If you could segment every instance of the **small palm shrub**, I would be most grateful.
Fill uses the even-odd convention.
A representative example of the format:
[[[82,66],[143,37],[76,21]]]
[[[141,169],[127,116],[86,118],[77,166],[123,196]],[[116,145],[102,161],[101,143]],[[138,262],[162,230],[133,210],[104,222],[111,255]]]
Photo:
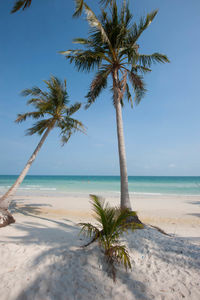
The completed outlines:
[[[143,224],[138,224],[133,221],[127,221],[131,217],[136,215],[136,213],[127,209],[122,210],[118,208],[110,207],[109,204],[100,198],[94,195],[90,195],[94,213],[95,213],[95,218],[98,223],[96,226],[89,223],[81,223],[78,225],[82,226],[81,232],[80,232],[93,239],[89,243],[84,246],[84,248],[96,240],[98,240],[100,246],[103,250],[109,267],[109,271],[111,271],[112,277],[115,282],[116,276],[116,264],[120,264],[124,266],[126,270],[131,268],[130,256],[126,247],[120,243],[120,236],[129,229],[134,230],[139,228],[143,228]]]

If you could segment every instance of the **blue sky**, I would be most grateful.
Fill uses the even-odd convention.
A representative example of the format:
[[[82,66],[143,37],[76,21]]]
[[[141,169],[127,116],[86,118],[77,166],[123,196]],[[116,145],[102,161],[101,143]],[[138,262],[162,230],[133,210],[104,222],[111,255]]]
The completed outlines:
[[[139,40],[140,52],[148,54],[155,52],[167,54],[172,63],[152,66],[152,72],[145,77],[148,92],[140,104],[132,110],[128,104],[123,110],[124,128],[127,155],[128,175],[200,175],[200,98],[199,94],[200,78],[200,62],[199,58],[200,46],[199,30],[200,26],[200,0],[170,0],[130,0],[130,6],[136,20],[158,7],[159,11],[155,19]],[[44,88],[43,80],[49,78],[51,74],[67,80],[69,96],[72,102],[78,101],[85,102],[84,98],[94,74],[79,73],[57,51],[73,48],[72,39],[76,37],[86,37],[88,30],[87,24],[83,17],[76,19],[71,18],[74,8],[73,0],[33,0],[33,4],[28,10],[10,15],[12,1],[0,1],[0,160],[0,174],[18,174],[35,148],[39,140],[39,136],[25,136],[24,131],[32,124],[31,120],[19,125],[14,123],[17,114],[31,109],[26,106],[26,99],[20,96],[20,90],[37,85]],[[110,92],[106,89],[89,110],[81,110],[76,116],[87,126],[87,135],[75,134],[65,146],[61,147],[57,130],[51,133],[28,174],[95,175],[119,175],[115,113]],[[97,1],[86,1],[95,11]]]

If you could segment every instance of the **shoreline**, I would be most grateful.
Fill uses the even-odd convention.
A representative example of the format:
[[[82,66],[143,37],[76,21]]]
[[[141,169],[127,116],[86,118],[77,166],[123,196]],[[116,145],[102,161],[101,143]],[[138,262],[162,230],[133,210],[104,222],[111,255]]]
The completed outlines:
[[[19,188],[16,193],[17,198],[18,197],[22,196],[23,197],[35,196],[40,197],[46,196],[53,197],[55,196],[60,197],[67,197],[71,196],[76,197],[85,197],[90,195],[91,194],[96,194],[101,195],[104,197],[119,197],[120,195],[120,191],[103,191],[105,190],[100,191],[100,190],[87,191],[79,190],[81,191],[70,190],[72,191],[66,190],[67,191],[58,190],[55,188],[43,188],[39,189],[25,188]],[[153,196],[158,197],[164,197],[162,198],[169,197],[194,197],[200,198],[200,193],[198,194],[192,194],[174,193],[144,192],[131,192],[129,191],[130,198],[131,197],[149,197]],[[8,189],[12,186],[8,186],[8,187],[4,189],[0,189],[0,198]]]

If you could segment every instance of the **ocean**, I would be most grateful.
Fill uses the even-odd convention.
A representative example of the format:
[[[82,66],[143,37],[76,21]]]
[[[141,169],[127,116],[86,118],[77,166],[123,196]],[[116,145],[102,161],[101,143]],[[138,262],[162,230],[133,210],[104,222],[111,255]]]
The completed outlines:
[[[35,194],[44,195],[63,195],[67,193],[82,193],[86,194],[95,193],[120,193],[120,176],[47,176],[41,175],[39,176],[27,175],[17,192],[17,194],[24,194],[31,195]],[[200,195],[200,176],[196,177],[186,177],[144,176],[129,176],[129,192],[135,194],[141,194],[182,195]],[[18,177],[15,175],[0,175],[0,194],[4,193],[14,182]]]

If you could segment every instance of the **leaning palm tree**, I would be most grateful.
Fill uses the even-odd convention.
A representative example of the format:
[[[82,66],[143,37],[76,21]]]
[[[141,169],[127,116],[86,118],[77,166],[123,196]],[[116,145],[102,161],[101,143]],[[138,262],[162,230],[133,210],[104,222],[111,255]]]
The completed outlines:
[[[160,63],[169,62],[167,56],[162,54],[156,53],[149,55],[139,54],[138,40],[142,33],[146,30],[157,14],[157,10],[147,15],[146,18],[142,18],[138,25],[131,22],[133,17],[129,9],[128,5],[125,0],[120,12],[115,1],[113,0],[108,14],[104,9],[98,19],[93,11],[84,3],[83,3],[90,29],[90,34],[88,38],[75,38],[73,42],[81,45],[79,49],[64,51],[60,52],[79,70],[89,72],[97,68],[97,72],[90,86],[89,91],[86,97],[87,101],[86,108],[93,104],[102,91],[107,85],[110,77],[112,84],[113,103],[115,108],[116,114],[118,145],[120,167],[121,187],[121,209],[127,208],[131,210],[131,206],[128,189],[128,181],[124,137],[123,131],[122,112],[121,108],[124,104],[124,97],[132,104],[133,103],[128,81],[132,87],[135,94],[134,101],[137,105],[141,100],[145,93],[145,88],[142,74],[152,71],[150,68],[153,63]]]
[[[111,207],[100,198],[94,195],[90,195],[94,213],[94,217],[98,223],[94,225],[90,223],[81,223],[79,224],[82,228],[80,232],[91,238],[92,236],[92,241],[91,241],[83,247],[86,247],[96,240],[98,240],[100,247],[103,248],[106,259],[114,281],[116,277],[116,264],[121,264],[125,267],[126,271],[128,268],[131,269],[131,264],[129,254],[126,246],[120,243],[120,237],[123,233],[129,229],[134,230],[144,227],[134,222],[127,223],[127,219],[136,215],[136,213],[126,209],[122,210],[118,208]]]
[[[15,222],[8,210],[11,197],[22,182],[48,135],[53,128],[59,128],[61,131],[61,138],[62,144],[65,144],[69,139],[73,133],[79,131],[84,132],[84,127],[82,123],[71,116],[80,109],[81,105],[80,103],[76,103],[73,105],[69,106],[69,99],[66,87],[66,79],[63,84],[58,78],[52,76],[49,81],[44,81],[47,86],[47,91],[42,91],[39,87],[34,87],[31,89],[25,89],[22,93],[23,96],[31,96],[31,99],[26,103],[34,105],[35,110],[33,111],[18,115],[16,122],[19,123],[24,121],[28,118],[39,119],[32,127],[27,130],[27,135],[32,135],[36,133],[43,136],[21,173],[15,182],[5,194],[0,199],[0,227],[9,223]]]

